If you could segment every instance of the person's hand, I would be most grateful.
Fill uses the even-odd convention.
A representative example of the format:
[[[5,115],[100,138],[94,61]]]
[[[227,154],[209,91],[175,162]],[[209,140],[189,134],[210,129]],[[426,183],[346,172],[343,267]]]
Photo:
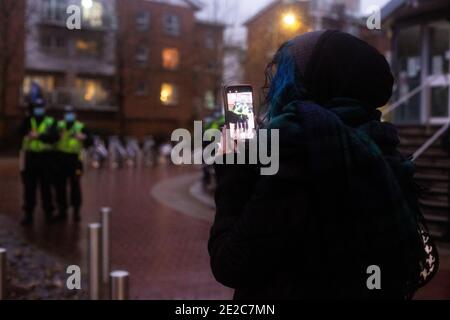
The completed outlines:
[[[75,138],[81,141],[82,141],[86,139],[86,135],[82,133],[77,133],[75,136]]]
[[[224,127],[222,130],[222,135],[218,151],[216,155],[217,156],[222,156],[226,154],[233,153],[237,151],[236,141],[232,139],[230,135],[230,131],[228,128]]]
[[[32,139],[37,139],[39,137],[39,133],[37,131],[33,130],[29,133],[29,137]]]

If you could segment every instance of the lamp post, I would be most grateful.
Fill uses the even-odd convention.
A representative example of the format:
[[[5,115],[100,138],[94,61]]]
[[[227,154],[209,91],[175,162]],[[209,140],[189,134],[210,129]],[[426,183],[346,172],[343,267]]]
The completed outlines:
[[[293,12],[287,12],[283,14],[281,18],[281,23],[283,28],[288,31],[297,31],[300,27],[300,20],[298,16]]]

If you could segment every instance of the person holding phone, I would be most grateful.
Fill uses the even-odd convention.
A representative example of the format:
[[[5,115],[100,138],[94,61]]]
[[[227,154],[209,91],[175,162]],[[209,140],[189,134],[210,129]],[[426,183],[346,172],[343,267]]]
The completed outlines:
[[[263,124],[266,129],[280,131],[279,172],[272,176],[260,176],[258,166],[217,164],[216,214],[208,246],[213,274],[221,284],[235,289],[235,299],[257,300],[264,299],[410,299],[419,286],[420,262],[424,255],[422,239],[418,231],[416,200],[412,164],[397,151],[399,139],[394,125],[382,121],[379,109],[387,103],[392,94],[394,80],[387,61],[377,50],[354,36],[339,31],[318,31],[304,34],[283,44],[267,67],[267,121]],[[380,268],[381,286],[371,286],[369,269]],[[221,155],[235,151],[231,148],[224,148]],[[226,140],[221,145],[230,145]]]
[[[255,120],[253,114],[253,88],[249,85],[232,85],[224,88],[224,99],[226,107],[225,110],[225,118],[227,126],[230,131],[230,135],[233,140],[242,139],[249,139],[253,138],[253,131],[255,128]]]

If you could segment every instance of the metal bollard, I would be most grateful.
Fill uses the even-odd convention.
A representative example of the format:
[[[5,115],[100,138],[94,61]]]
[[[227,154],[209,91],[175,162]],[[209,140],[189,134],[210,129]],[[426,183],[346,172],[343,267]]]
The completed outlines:
[[[101,269],[101,257],[102,259],[101,250],[101,224],[97,223],[88,225],[88,252],[89,274],[89,296],[91,300],[97,300],[101,299]]]
[[[111,300],[128,300],[129,298],[129,273],[126,271],[115,271],[110,273],[110,291],[111,297],[110,295]]]
[[[102,236],[102,266],[103,284],[109,284],[110,264],[110,250],[111,246],[110,241],[110,228],[111,212],[111,208],[105,207],[101,209],[101,214]]]
[[[6,284],[7,278],[6,280],[7,266],[7,253],[6,249],[0,248],[0,300],[5,300],[7,294],[6,290],[7,282]]]

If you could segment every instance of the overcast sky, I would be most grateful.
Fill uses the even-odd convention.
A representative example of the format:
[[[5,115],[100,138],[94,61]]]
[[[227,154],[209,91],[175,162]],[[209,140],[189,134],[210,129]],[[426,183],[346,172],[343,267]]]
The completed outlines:
[[[255,14],[260,10],[275,0],[202,0],[202,3],[206,6],[204,10],[198,14],[198,17],[202,19],[213,20],[218,20],[224,22],[229,26],[225,35],[226,40],[229,44],[231,42],[243,44],[246,38],[246,30],[242,27],[242,23]],[[361,0],[361,14],[366,12],[373,5],[377,5],[381,7],[390,0]],[[214,10],[214,4],[215,2],[218,10]],[[215,18],[214,16],[214,12],[218,12]]]
[[[213,3],[216,1],[218,7],[217,12],[218,12],[217,17],[220,20],[224,20],[229,25],[235,25],[236,28],[229,31],[227,35],[241,41],[244,37],[241,34],[243,31],[237,27],[250,17],[255,14],[273,0],[201,0],[205,4],[205,8],[199,15],[199,17],[205,19],[214,19],[214,14]],[[390,0],[361,0],[361,11],[365,13],[370,6],[375,5],[382,6]]]

